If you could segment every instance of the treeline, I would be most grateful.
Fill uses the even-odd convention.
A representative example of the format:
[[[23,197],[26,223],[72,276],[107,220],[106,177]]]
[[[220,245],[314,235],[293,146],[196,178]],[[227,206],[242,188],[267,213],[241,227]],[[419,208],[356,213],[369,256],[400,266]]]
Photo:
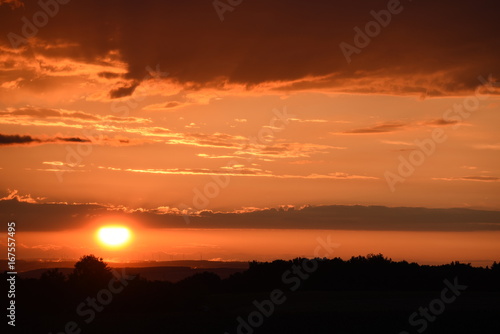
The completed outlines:
[[[73,272],[66,276],[57,269],[51,269],[42,274],[40,279],[23,279],[24,283],[43,288],[60,290],[67,289],[76,295],[90,293],[106,286],[113,277],[116,281],[122,274],[134,276],[127,288],[139,286],[144,288],[148,285],[196,294],[201,293],[258,291],[265,291],[285,285],[294,285],[300,280],[300,289],[333,291],[350,290],[399,290],[406,291],[437,290],[441,288],[443,280],[457,277],[477,290],[499,290],[500,274],[500,263],[494,262],[491,267],[474,267],[469,263],[452,262],[445,265],[421,265],[404,261],[395,262],[381,254],[368,254],[370,255],[353,257],[349,260],[320,258],[311,259],[297,258],[290,260],[277,260],[270,262],[249,261],[249,269],[236,273],[225,279],[209,271],[191,276],[176,283],[165,281],[149,281],[133,273],[132,267],[128,273],[114,272],[103,260],[91,255],[82,257],[75,265]]]
[[[288,273],[291,268],[304,268],[304,263],[316,262],[317,268],[309,273],[307,270],[300,270],[309,276],[301,280],[300,290],[324,290],[328,291],[351,290],[397,290],[408,291],[437,290],[442,288],[444,279],[452,279],[456,277],[476,290],[499,290],[500,274],[500,263],[494,262],[491,267],[476,267],[456,261],[446,265],[429,266],[403,261],[396,262],[386,258],[381,254],[370,254],[366,256],[357,256],[345,261],[340,258],[326,259],[306,259],[298,258],[288,261],[278,260],[271,262],[250,262],[249,269],[244,272],[234,274],[223,282],[224,288],[230,291],[246,291],[268,290],[293,281],[295,277],[300,278],[300,273]]]
[[[289,292],[300,291],[439,291],[443,289],[445,279],[452,282],[456,278],[460,284],[467,285],[467,291],[500,291],[500,264],[495,262],[491,267],[483,268],[457,262],[446,265],[430,266],[403,261],[395,262],[379,254],[354,257],[348,260],[338,258],[278,260],[271,262],[250,262],[247,270],[224,279],[211,272],[197,274],[175,283],[164,281],[149,281],[130,272],[125,273],[114,270],[100,259],[92,255],[82,257],[70,275],[64,275],[56,269],[47,270],[39,279],[18,279],[16,302],[17,308],[16,331],[20,333],[98,333],[118,327],[123,332],[144,328],[144,319],[152,319],[156,324],[166,317],[172,317],[170,326],[176,323],[180,326],[190,322],[189,316],[206,317],[205,321],[214,326],[213,331],[217,332],[223,322],[232,323],[236,317],[227,310],[227,305],[220,309],[208,306],[206,301],[243,296],[241,304],[251,306],[252,296],[260,296],[276,289]],[[115,323],[126,314],[128,319],[123,319],[127,325]],[[205,333],[213,332],[207,326]],[[65,330],[69,323],[71,331]]]

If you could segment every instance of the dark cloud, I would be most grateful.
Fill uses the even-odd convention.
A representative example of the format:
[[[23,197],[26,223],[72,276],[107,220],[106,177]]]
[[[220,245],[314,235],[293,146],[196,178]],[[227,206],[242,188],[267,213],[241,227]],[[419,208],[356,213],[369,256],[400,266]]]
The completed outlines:
[[[56,137],[56,141],[68,142],[81,143],[86,143],[91,142],[89,141],[91,140],[77,137]]]
[[[500,3],[494,0],[401,1],[403,12],[392,16],[390,23],[357,54],[352,54],[352,62],[348,64],[339,46],[343,42],[354,45],[355,27],[364,28],[366,23],[375,20],[369,12],[387,9],[387,0],[361,1],[340,1],[321,0],[310,2],[301,0],[247,1],[224,14],[224,22],[220,21],[211,1],[163,1],[147,0],[139,2],[112,0],[71,1],[59,7],[59,11],[35,36],[47,46],[76,45],[72,47],[47,47],[36,49],[35,43],[22,54],[29,58],[35,53],[51,57],[68,57],[89,63],[108,64],[114,59],[125,62],[129,68],[125,78],[139,82],[147,75],[146,67],[158,64],[169,73],[168,79],[194,89],[206,87],[224,87],[225,83],[243,84],[250,88],[265,82],[282,83],[287,90],[300,89],[331,88],[337,91],[369,93],[386,92],[398,94],[453,95],[470,92],[479,84],[477,75],[500,74],[500,45],[497,33],[500,29],[499,11]],[[0,43],[6,46],[10,45],[7,35],[12,32],[22,37],[23,15],[29,19],[40,9],[36,1],[30,1],[22,8],[13,9],[9,6],[0,6]],[[133,84],[114,89],[110,94],[114,98],[132,94],[137,84]],[[113,75],[101,74],[105,78]]]
[[[6,135],[0,134],[0,146],[15,145],[28,145],[32,144],[53,143],[89,143],[90,141],[89,139],[76,137],[66,137],[44,138],[37,138],[27,135]]]
[[[182,104],[178,102],[169,102],[165,104],[164,107],[165,108],[174,108]]]
[[[112,99],[124,97],[131,95],[132,95],[135,90],[138,86],[140,82],[135,82],[128,85],[114,89],[110,91],[110,96]]]
[[[90,223],[95,219],[110,215],[115,218],[121,215],[125,218],[130,218],[145,227],[160,228],[246,228],[269,229],[309,229],[356,230],[426,231],[459,231],[500,230],[500,211],[491,211],[464,209],[438,209],[399,207],[394,208],[379,206],[309,206],[297,210],[292,207],[227,213],[203,211],[189,217],[189,225],[178,211],[173,209],[167,213],[163,210],[130,210],[114,208],[95,204],[44,204],[21,201],[11,196],[0,201],[0,219],[4,221],[15,219],[22,231],[51,231],[75,229]]]
[[[458,121],[454,120],[436,119],[434,120],[433,120],[425,122],[425,124],[429,125],[438,126],[444,126],[453,125],[458,123]]]
[[[27,135],[4,135],[0,134],[0,146],[11,145],[15,145],[17,144],[24,145],[41,142],[41,140],[32,137]]]
[[[368,127],[354,129],[341,132],[340,134],[373,134],[393,132],[405,130],[409,128],[415,128],[421,126],[428,126],[426,125],[435,126],[446,126],[453,125],[458,123],[458,121],[450,120],[452,121],[441,119],[435,119],[427,121],[413,123],[393,122],[387,122]]]
[[[108,72],[102,72],[98,73],[98,76],[101,77],[108,79],[111,79],[120,78],[122,75],[118,73]]]
[[[399,131],[404,129],[407,125],[408,124],[403,123],[396,122],[392,123],[386,123],[364,128],[359,128],[342,132],[342,133],[349,134],[370,134],[383,133]]]

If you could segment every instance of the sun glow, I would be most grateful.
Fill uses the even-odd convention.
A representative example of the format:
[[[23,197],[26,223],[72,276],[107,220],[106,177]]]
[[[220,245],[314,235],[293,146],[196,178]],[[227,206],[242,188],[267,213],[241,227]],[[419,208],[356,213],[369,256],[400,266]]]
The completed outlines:
[[[125,245],[129,242],[131,238],[131,234],[130,230],[126,227],[122,226],[104,226],[99,229],[97,233],[97,237],[100,242],[104,245],[110,247],[121,247]]]

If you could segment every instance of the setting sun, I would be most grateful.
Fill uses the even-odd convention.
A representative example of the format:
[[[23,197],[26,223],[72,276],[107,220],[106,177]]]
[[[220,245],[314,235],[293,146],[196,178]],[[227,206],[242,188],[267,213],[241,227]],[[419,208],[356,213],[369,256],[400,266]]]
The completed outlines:
[[[104,226],[99,229],[97,233],[98,239],[103,245],[113,247],[119,247],[124,245],[130,241],[131,236],[131,232],[127,227],[119,226]]]

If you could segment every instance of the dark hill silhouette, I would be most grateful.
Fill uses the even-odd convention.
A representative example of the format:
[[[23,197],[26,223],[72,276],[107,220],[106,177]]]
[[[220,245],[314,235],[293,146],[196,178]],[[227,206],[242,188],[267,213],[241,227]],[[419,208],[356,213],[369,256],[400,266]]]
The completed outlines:
[[[495,262],[491,267],[483,268],[457,262],[445,265],[429,266],[403,261],[395,262],[378,253],[344,260],[339,258],[278,260],[271,262],[249,262],[247,270],[235,273],[224,279],[212,272],[200,272],[175,282],[147,280],[139,275],[133,277],[126,271],[112,269],[100,259],[92,255],[81,258],[69,276],[56,269],[47,270],[39,279],[18,277],[16,302],[18,306],[16,330],[20,333],[63,333],[68,325],[87,333],[138,333],[153,332],[164,333],[313,333],[417,333],[417,328],[408,321],[411,315],[441,297],[448,283],[466,287],[442,313],[426,325],[428,333],[498,333],[500,328],[497,318],[500,311],[500,265]],[[241,320],[248,326],[249,316],[260,312],[262,319],[258,326],[243,327]],[[280,297],[274,299],[276,291],[281,291]]]

